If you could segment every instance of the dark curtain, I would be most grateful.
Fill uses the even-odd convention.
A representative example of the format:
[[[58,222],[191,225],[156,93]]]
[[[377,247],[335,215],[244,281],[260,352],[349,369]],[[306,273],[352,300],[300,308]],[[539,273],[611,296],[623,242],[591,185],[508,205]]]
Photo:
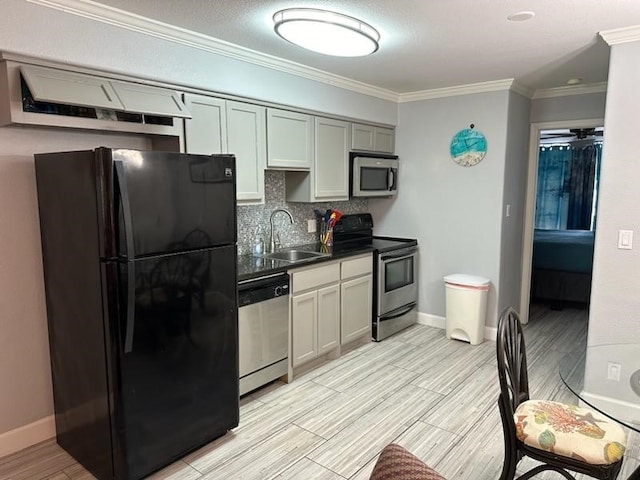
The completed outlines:
[[[564,185],[571,156],[571,152],[568,146],[546,146],[540,148],[539,153],[538,165],[537,188],[535,220],[535,228],[546,229],[566,229],[566,204],[564,194]]]
[[[539,153],[536,203],[535,228],[564,230],[569,229],[590,230],[593,207],[597,199],[596,195],[598,183],[602,144],[593,144],[580,147],[561,145],[540,147]]]
[[[572,149],[569,178],[566,180],[565,189],[568,199],[567,229],[574,229],[587,230],[591,229],[591,220],[594,201],[594,196],[599,169],[599,159],[601,155],[602,144],[594,144]]]

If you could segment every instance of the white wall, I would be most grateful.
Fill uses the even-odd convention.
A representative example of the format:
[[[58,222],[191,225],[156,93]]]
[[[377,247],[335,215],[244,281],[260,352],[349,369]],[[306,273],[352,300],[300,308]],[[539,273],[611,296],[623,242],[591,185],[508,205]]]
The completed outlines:
[[[453,273],[466,273],[488,277],[492,282],[487,311],[487,325],[496,325],[497,312],[496,291],[500,279],[501,227],[510,93],[503,91],[427,100],[400,104],[396,148],[400,157],[399,192],[396,199],[372,199],[368,202],[375,220],[375,233],[418,238],[420,250],[419,312],[440,317],[445,317],[445,291],[443,276]],[[468,127],[471,123],[487,137],[488,151],[483,161],[475,167],[460,167],[452,161],[449,151],[450,140],[457,131]]]
[[[530,118],[532,123],[572,120],[603,118],[604,116],[606,99],[606,92],[598,93],[576,95],[570,95],[558,97],[534,99],[531,103],[531,114]]]
[[[518,310],[520,302],[520,286],[522,274],[523,232],[525,202],[526,198],[529,135],[530,127],[529,121],[531,101],[511,91],[509,99],[508,123],[504,183],[504,193],[502,211],[501,257],[500,270],[500,285],[498,313],[508,306],[512,306]],[[507,218],[507,205],[510,210]]]
[[[637,119],[640,102],[640,41],[611,46],[611,51],[604,127],[606,133],[604,141],[594,258],[588,339],[588,345],[597,347],[587,353],[585,372],[584,391],[595,396],[598,403],[606,402],[608,410],[629,420],[637,419],[640,414],[640,397],[630,389],[630,376],[640,368],[638,353],[615,344],[640,343],[640,189],[638,185],[640,178],[640,138]],[[619,229],[633,230],[635,234],[634,250],[621,250],[617,248]],[[609,380],[607,375],[609,361],[621,364],[620,381]]]
[[[0,309],[0,383],[2,390],[0,397],[0,434],[52,414],[53,410],[41,251],[33,153],[42,152],[88,149],[103,146],[146,149],[151,148],[150,142],[141,136],[61,131],[56,129],[38,128],[0,127],[0,189],[2,193],[0,203]]]
[[[640,342],[640,189],[638,185],[640,177],[640,136],[638,132],[638,106],[640,102],[640,41],[612,46],[611,51],[605,118],[605,138],[601,171],[601,183],[595,244],[589,331],[588,342],[592,344]],[[635,230],[634,250],[617,250],[618,233],[620,229]]]

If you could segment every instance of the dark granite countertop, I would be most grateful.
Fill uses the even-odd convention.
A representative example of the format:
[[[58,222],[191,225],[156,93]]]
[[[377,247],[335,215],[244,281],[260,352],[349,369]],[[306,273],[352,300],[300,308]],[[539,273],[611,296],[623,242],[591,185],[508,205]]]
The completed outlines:
[[[305,250],[317,252],[328,253],[329,255],[322,257],[318,257],[300,262],[293,263],[280,260],[275,260],[262,257],[257,257],[251,254],[238,256],[238,268],[237,273],[239,282],[281,272],[285,272],[290,269],[317,264],[324,262],[372,252],[374,249],[372,245],[355,245],[335,247],[334,248],[324,246],[319,243],[313,243],[313,244],[299,245],[284,248],[280,250]]]

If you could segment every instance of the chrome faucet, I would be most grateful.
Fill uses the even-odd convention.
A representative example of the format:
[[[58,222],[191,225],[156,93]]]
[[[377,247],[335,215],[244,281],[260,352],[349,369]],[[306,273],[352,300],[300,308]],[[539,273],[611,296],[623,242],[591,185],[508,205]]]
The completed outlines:
[[[269,248],[269,253],[274,253],[278,245],[276,241],[276,235],[274,235],[274,227],[273,220],[276,213],[281,212],[286,213],[289,217],[291,224],[293,224],[294,220],[292,215],[287,209],[281,208],[277,208],[271,213],[270,220],[270,225]]]

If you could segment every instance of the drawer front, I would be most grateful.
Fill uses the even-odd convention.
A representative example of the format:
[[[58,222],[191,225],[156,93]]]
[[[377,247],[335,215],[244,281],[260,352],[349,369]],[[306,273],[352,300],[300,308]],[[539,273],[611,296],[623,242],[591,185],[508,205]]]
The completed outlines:
[[[369,256],[346,260],[341,262],[341,278],[342,280],[354,277],[371,273],[373,269],[373,264],[372,255],[367,255]]]
[[[332,263],[332,264],[321,266],[300,271],[291,271],[292,291],[293,294],[303,291],[319,287],[327,284],[339,282],[340,278],[340,263]]]

